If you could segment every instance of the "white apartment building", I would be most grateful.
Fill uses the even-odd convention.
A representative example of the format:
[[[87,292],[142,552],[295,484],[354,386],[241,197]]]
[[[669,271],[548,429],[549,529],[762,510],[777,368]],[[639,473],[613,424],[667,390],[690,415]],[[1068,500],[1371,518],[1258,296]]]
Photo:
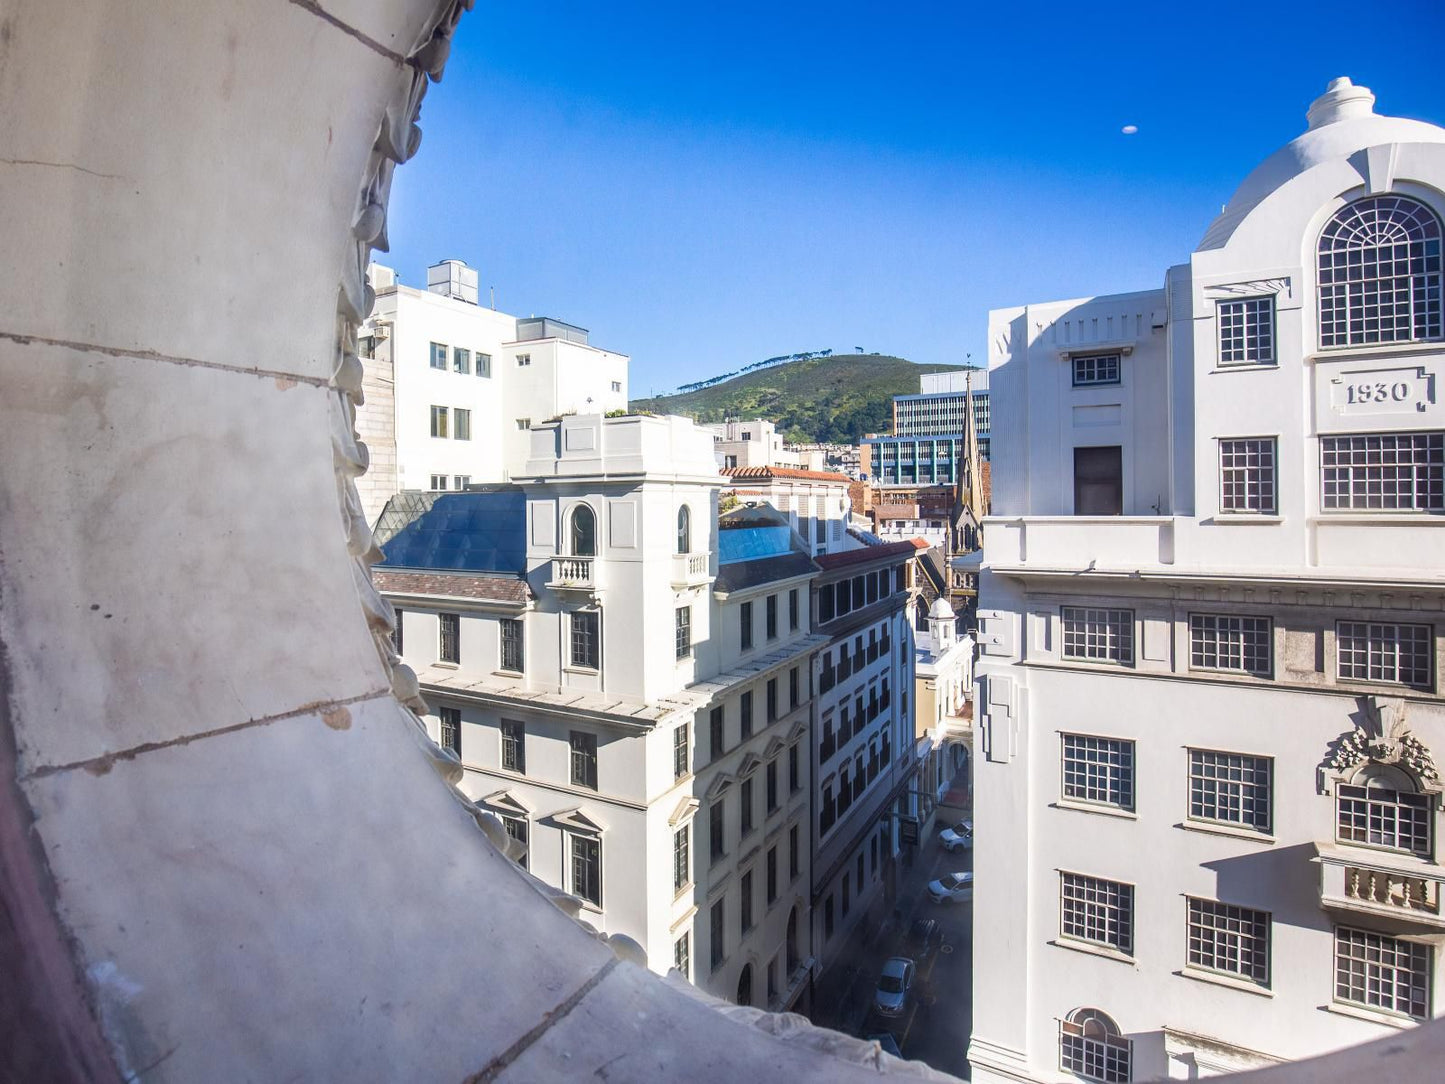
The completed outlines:
[[[1442,1013],[1441,784],[1436,758],[1445,757],[1440,671],[1445,599],[1445,329],[1442,325],[1442,220],[1445,216],[1445,129],[1373,113],[1373,94],[1341,78],[1308,108],[1308,129],[1250,173],[1186,262],[1167,270],[1161,290],[1030,305],[991,313],[989,359],[995,428],[993,515],[984,521],[978,709],[973,1080],[983,1082],[1188,1078],[1294,1059],[1380,1037]]]
[[[371,467],[357,480],[367,521],[373,523],[388,499],[401,490],[446,491],[505,480],[521,467],[528,454],[528,427],[566,413],[604,413],[627,408],[628,357],[589,345],[587,331],[551,318],[513,316],[478,305],[477,271],[453,259],[429,267],[425,291],[399,284],[393,269],[374,264],[368,269],[377,303],[359,333],[365,402],[357,409],[357,429],[368,448]]]
[[[805,466],[803,455],[789,448],[777,432],[775,423],[764,418],[747,421],[734,419],[721,423],[703,425],[715,435],[715,450],[720,466],[727,468],[746,467],[782,467],[801,468]]]
[[[729,492],[743,502],[763,501],[788,517],[789,524],[799,535],[803,544],[816,556],[858,548],[862,544],[850,535],[848,530],[851,520],[850,479],[839,473],[770,466],[723,467],[722,472],[729,484]]]
[[[936,597],[929,610],[926,631],[915,631],[915,691],[916,737],[926,751],[920,785],[940,801],[952,786],[970,783],[974,748],[972,705],[976,643],[972,635],[958,633],[956,616],[946,597]]]
[[[462,493],[407,495],[392,502],[377,528],[387,561],[376,569],[375,582],[399,612],[397,648],[419,675],[432,738],[460,757],[465,792],[502,819],[532,874],[580,899],[583,918],[601,930],[634,937],[659,973],[675,967],[696,984],[731,1001],[779,1010],[799,1007],[813,967],[810,923],[811,659],[828,637],[812,633],[808,589],[819,571],[782,516],[767,508],[742,508],[718,517],[719,476],[709,435],[685,419],[591,414],[535,425],[528,431],[529,453],[509,485]]]

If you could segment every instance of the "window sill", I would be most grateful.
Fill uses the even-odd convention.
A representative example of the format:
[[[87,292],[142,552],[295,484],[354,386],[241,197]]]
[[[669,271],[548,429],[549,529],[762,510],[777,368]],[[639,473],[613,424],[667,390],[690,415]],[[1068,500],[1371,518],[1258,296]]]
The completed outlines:
[[[1340,1002],[1333,1002],[1319,1006],[1321,1010],[1402,1030],[1413,1028],[1422,1022],[1415,1018],[1358,1005]]]
[[[1269,514],[1242,512],[1224,512],[1213,515],[1207,522],[1211,524],[1226,525],[1277,525],[1284,522],[1284,517],[1277,514]]]
[[[455,670],[459,669],[459,663],[455,662],[441,661],[439,660],[433,664],[436,668]]]
[[[1062,798],[1049,804],[1051,808],[1074,811],[1133,821],[1138,821],[1138,814],[1132,811],[1110,806],[1066,799]]]
[[[1126,964],[1137,966],[1135,958],[1112,948],[1063,936],[1049,940],[1048,944],[1065,949],[1095,956]]]
[[[1271,989],[1242,978],[1187,965],[1173,973],[1178,976],[1267,998],[1274,998],[1274,993]]]
[[[596,676],[600,674],[600,669],[582,666],[570,665],[562,666],[563,672],[580,674],[592,676]]]
[[[1239,826],[1192,820],[1185,820],[1174,825],[1183,830],[1250,841],[1257,843],[1272,845],[1277,841],[1274,835]]]
[[[1409,525],[1429,527],[1445,527],[1445,515],[1430,511],[1408,512],[1385,510],[1374,512],[1359,510],[1343,510],[1339,512],[1322,511],[1308,519],[1311,524],[1318,525],[1335,523],[1349,525]]]
[[[1315,352],[1305,355],[1305,361],[1318,363],[1350,360],[1416,356],[1423,354],[1438,354],[1445,351],[1445,342],[1438,340],[1424,340],[1412,342],[1398,342],[1375,344],[1357,344],[1318,348]]]
[[[676,903],[684,899],[685,896],[692,892],[695,887],[694,883],[690,881],[675,891],[673,903]]]
[[[499,669],[492,672],[493,676],[497,676],[509,678],[522,678],[525,676],[523,671]]]
[[[1281,369],[1276,361],[1263,362],[1220,363],[1210,370],[1208,375],[1218,375],[1242,372],[1277,372]]]

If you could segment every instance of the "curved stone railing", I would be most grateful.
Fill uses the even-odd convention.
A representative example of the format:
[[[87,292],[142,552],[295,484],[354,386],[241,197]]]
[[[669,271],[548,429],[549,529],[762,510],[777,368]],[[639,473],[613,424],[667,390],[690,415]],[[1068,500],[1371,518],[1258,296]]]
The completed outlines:
[[[24,0],[0,16],[0,232],[12,257],[0,293],[0,912],[0,958],[17,998],[0,999],[5,1069],[25,1080],[329,1080],[756,1079],[845,1082],[885,1072],[944,1078],[796,1018],[725,1006],[642,967],[637,945],[580,923],[576,902],[508,862],[502,826],[456,790],[461,765],[423,737],[416,677],[390,650],[392,611],[370,583],[377,553],[354,485],[368,458],[353,426],[362,383],[354,333],[374,300],[364,272],[372,248],[386,248],[386,203],[394,168],[418,151],[421,97],[440,74],[465,0],[160,0],[150,4]],[[1440,1034],[1430,1027],[1395,1042],[1412,1060]]]

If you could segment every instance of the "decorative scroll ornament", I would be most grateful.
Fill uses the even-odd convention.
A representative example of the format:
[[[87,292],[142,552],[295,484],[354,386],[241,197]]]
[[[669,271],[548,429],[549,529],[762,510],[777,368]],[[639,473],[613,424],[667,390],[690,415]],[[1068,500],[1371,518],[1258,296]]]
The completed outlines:
[[[1322,765],[1337,777],[1344,777],[1366,762],[1399,767],[1416,779],[1423,789],[1435,791],[1442,789],[1440,776],[1428,747],[1410,731],[1406,718],[1407,705],[1403,698],[1369,696],[1364,699],[1364,718],[1362,723],[1336,740]]]

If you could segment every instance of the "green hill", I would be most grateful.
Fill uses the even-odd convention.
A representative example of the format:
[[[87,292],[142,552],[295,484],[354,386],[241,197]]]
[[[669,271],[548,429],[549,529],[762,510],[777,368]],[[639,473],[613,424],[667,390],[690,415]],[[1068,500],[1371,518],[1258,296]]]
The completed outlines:
[[[919,393],[919,375],[956,369],[962,366],[916,364],[903,358],[873,354],[843,354],[789,362],[751,372],[693,392],[631,401],[630,409],[689,416],[700,422],[719,422],[728,417],[771,419],[789,441],[856,443],[865,432],[887,432],[891,424],[891,400],[894,395]]]

